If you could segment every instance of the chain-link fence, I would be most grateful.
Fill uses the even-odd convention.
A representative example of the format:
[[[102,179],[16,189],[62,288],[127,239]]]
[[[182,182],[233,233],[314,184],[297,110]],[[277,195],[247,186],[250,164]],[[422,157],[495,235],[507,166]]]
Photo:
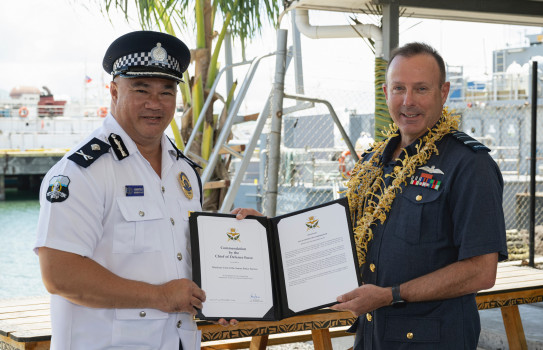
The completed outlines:
[[[451,106],[455,113],[461,116],[461,129],[487,146],[491,149],[490,154],[499,166],[504,180],[503,205],[508,241],[509,259],[524,259],[528,257],[529,251],[528,247],[530,219],[530,190],[531,132],[532,128],[531,115],[531,105],[522,100],[498,104],[482,104],[473,105],[464,103]],[[542,231],[536,234],[536,254],[543,252],[543,184],[543,166],[541,154],[543,147],[543,140],[540,136],[536,142],[536,199],[535,218],[536,232]],[[542,135],[543,127],[543,121],[537,120],[536,135]],[[543,107],[538,107],[538,115],[542,115]]]
[[[527,229],[529,225],[529,205],[531,126],[531,105],[519,101],[516,105],[512,103],[497,106],[481,105],[469,107],[451,106],[455,114],[461,115],[461,122],[460,129],[486,145],[491,149],[490,153],[500,168],[504,181],[503,205],[507,229]],[[543,170],[543,164],[539,156],[543,146],[543,140],[539,139],[536,148],[537,152],[536,159],[536,192],[542,192],[543,184],[539,175]],[[536,224],[543,224],[543,213],[540,209],[536,214]],[[540,120],[537,127],[537,133],[541,135],[543,124]]]
[[[282,214],[320,204],[340,197],[349,171],[354,165],[354,161],[343,138],[328,109],[324,104],[315,103],[314,107],[283,116],[282,122],[281,149],[281,158],[279,174],[279,184],[276,211],[276,215]],[[372,141],[373,125],[373,114],[358,114],[356,110],[344,108],[334,109],[353,145],[360,139],[359,143],[364,142],[366,147]],[[352,101],[358,98],[357,103],[361,103],[359,94],[355,91],[342,91],[334,96],[314,90],[312,94],[306,92],[307,96],[323,99],[331,102],[333,107],[349,105],[348,100]],[[265,186],[262,190],[263,209],[265,206]],[[373,110],[373,101],[368,97],[367,104]],[[261,156],[261,162],[266,163],[266,152]],[[266,186],[267,178],[265,177],[262,182]]]
[[[311,108],[284,115],[282,122],[281,149],[276,216],[323,203],[340,197],[348,175],[355,163],[325,104],[316,104]],[[504,180],[503,206],[510,247],[510,258],[526,258],[528,253],[530,186],[531,107],[526,99],[518,100],[465,102],[459,100],[448,103],[449,110],[460,116],[460,129],[491,148],[490,154],[499,166]],[[372,140],[374,127],[373,106],[373,96],[368,95],[361,99],[358,91],[341,91],[333,96],[325,91],[306,91],[305,95],[330,101],[347,134],[357,150],[364,150]],[[268,144],[265,131],[260,140],[260,158],[249,168],[245,183],[240,190],[254,200],[248,205],[262,211],[266,206],[267,164]],[[543,241],[543,137],[539,136],[537,141],[536,170],[536,242]],[[543,121],[540,116],[537,127],[537,135],[543,135]],[[353,109],[344,107],[353,105],[368,107]],[[284,108],[291,107],[295,102],[285,102]],[[539,243],[542,247],[536,246],[536,253],[543,250],[543,243]],[[542,115],[543,107],[538,107],[538,116]],[[246,202],[235,206],[246,206]]]
[[[338,192],[344,189],[345,177],[354,164],[347,147],[325,106],[317,106],[313,108],[283,117],[281,161],[276,215],[320,204],[342,196]],[[504,182],[503,205],[508,236],[518,236],[516,242],[510,243],[510,255],[525,257],[528,251],[529,208],[531,113],[531,105],[520,101],[498,104],[489,104],[451,103],[448,107],[453,113],[461,116],[460,129],[486,145],[491,149],[490,155],[494,158],[502,173]],[[352,143],[357,143],[357,149],[364,149],[373,134],[373,113],[359,114],[349,109],[336,110]],[[543,225],[543,176],[543,159],[540,155],[543,148],[543,137],[537,141],[537,173],[536,225]],[[543,134],[543,121],[539,121],[537,129],[539,136]],[[261,192],[264,201],[266,192]],[[266,177],[262,181],[266,183]]]

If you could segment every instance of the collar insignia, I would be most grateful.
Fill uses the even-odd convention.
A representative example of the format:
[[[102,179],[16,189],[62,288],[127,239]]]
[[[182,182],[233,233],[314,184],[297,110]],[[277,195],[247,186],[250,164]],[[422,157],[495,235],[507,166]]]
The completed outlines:
[[[118,160],[121,160],[129,156],[129,154],[128,150],[125,145],[120,136],[113,133],[112,132],[108,138],[108,139],[116,156],[117,156]]]

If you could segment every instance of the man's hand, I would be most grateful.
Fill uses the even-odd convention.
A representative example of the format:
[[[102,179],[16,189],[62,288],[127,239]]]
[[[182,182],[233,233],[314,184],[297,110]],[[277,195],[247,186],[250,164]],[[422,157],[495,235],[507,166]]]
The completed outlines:
[[[236,326],[238,325],[238,321],[235,319],[230,319],[230,321],[225,320],[227,319],[222,318],[218,320],[217,323],[225,327],[228,326]]]
[[[414,302],[449,299],[476,292],[483,289],[491,288],[495,284],[498,258],[498,253],[491,253],[477,256],[456,262],[430,273],[401,284],[401,297],[408,302]],[[381,307],[389,305],[392,301],[391,287],[384,288],[369,284],[359,287],[348,293],[337,298],[339,304],[332,306],[331,309],[342,311],[350,311],[356,316],[369,312]]]
[[[202,307],[202,303],[206,300],[205,292],[196,285],[193,281],[186,279],[176,279],[168,282],[160,286],[162,297],[163,295],[163,304],[158,308],[162,311],[170,313],[171,312],[186,312],[196,316],[196,308],[201,309]]]
[[[358,316],[372,311],[381,307],[389,305],[392,301],[392,295],[391,288],[384,288],[369,284],[365,284],[347,293],[342,295],[337,298],[338,304],[331,306],[330,309],[341,311],[350,311],[353,315]]]
[[[236,219],[241,220],[250,215],[255,216],[263,216],[263,214],[254,209],[250,208],[236,208],[230,213],[236,215]]]

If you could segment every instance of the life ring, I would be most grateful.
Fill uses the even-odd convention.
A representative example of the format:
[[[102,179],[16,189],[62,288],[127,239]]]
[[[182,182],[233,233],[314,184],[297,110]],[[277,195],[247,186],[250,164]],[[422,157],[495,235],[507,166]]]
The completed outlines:
[[[23,106],[24,107],[21,107],[18,111],[19,116],[22,118],[26,118],[28,116],[29,112],[28,108]]]
[[[97,111],[97,115],[102,118],[106,117],[108,113],[108,111],[107,107],[100,107]]]
[[[339,170],[342,174],[344,176],[349,177],[351,174],[351,172],[347,170],[345,162],[347,156],[351,156],[349,155],[351,154],[349,150],[344,150],[338,159],[339,165]]]

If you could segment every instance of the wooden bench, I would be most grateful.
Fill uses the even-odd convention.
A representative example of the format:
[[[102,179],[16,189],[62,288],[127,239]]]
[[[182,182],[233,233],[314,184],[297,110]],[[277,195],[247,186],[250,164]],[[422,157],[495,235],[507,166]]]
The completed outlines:
[[[241,348],[264,349],[267,345],[271,345],[302,341],[313,340],[315,350],[332,349],[331,337],[348,335],[344,332],[355,319],[349,312],[335,312],[331,310],[321,310],[315,313],[292,317],[278,322],[241,322],[235,327],[224,327],[201,321],[197,325],[202,331],[202,349],[237,349]],[[527,349],[525,336],[517,305],[543,301],[543,270],[517,266],[506,263],[499,265],[496,284],[493,288],[477,293],[477,304],[479,309],[501,308],[505,328],[510,350]],[[0,349],[27,349],[36,350],[49,349],[51,334],[49,315],[49,297],[41,297],[0,301]]]

